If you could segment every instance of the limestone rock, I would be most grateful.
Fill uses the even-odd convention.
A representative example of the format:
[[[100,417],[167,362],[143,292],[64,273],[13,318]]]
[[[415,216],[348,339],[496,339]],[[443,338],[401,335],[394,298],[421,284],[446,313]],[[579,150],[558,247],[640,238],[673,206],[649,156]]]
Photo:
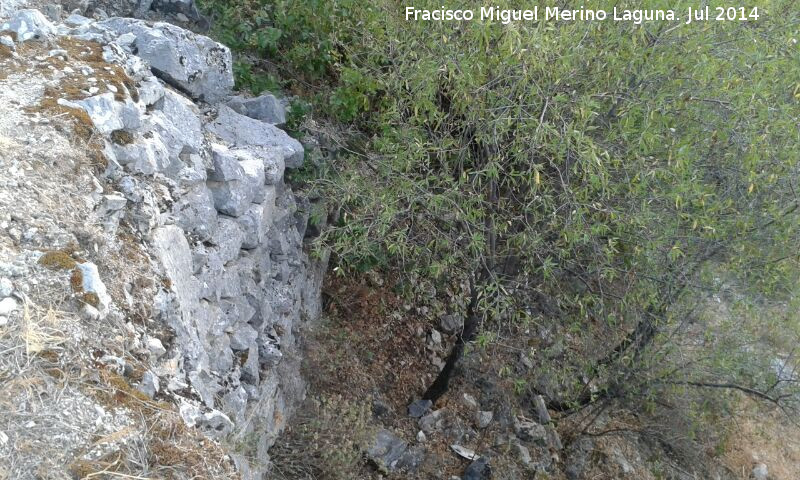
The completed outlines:
[[[218,247],[217,251],[222,262],[226,263],[237,258],[245,238],[245,232],[236,219],[223,216],[219,218],[216,231],[209,241]]]
[[[142,21],[126,18],[112,18],[97,25],[113,32],[118,36],[127,33],[133,33],[136,37],[135,45],[137,50],[137,55],[149,63],[154,73],[168,83],[186,92],[194,98],[211,103],[218,101],[229,94],[234,85],[231,53],[228,48],[206,37],[170,24],[158,22],[151,26]]]
[[[0,18],[6,18],[12,15],[19,8],[24,4],[24,0],[0,0]]]
[[[279,148],[271,147],[252,147],[250,150],[254,156],[261,159],[264,165],[265,177],[265,183],[268,185],[276,185],[283,181],[285,166],[283,155]]]
[[[165,94],[166,90],[159,80],[155,76],[149,75],[146,78],[139,82],[138,88],[140,101],[146,106],[150,106],[156,104]]]
[[[539,422],[544,425],[550,423],[551,419],[549,412],[547,408],[546,403],[542,395],[534,395],[534,404],[537,414],[539,418]]]
[[[239,163],[242,168],[244,175],[243,181],[253,190],[253,201],[256,203],[262,203],[264,199],[263,191],[262,187],[265,183],[264,163],[261,160],[252,158],[244,157],[246,158],[239,157]]]
[[[10,31],[16,34],[17,41],[22,42],[34,39],[43,39],[55,35],[56,31],[54,26],[42,13],[37,10],[31,9],[24,9],[14,13],[8,21],[0,25],[0,31]],[[3,11],[7,8],[3,6]]]
[[[248,185],[242,181],[231,181],[229,182],[209,182],[208,185],[212,193],[215,208],[221,213],[236,217],[243,215],[250,206],[254,195],[254,190]]]
[[[530,466],[532,463],[532,458],[529,449],[520,443],[516,442],[514,445],[519,461],[526,466]]]
[[[54,4],[49,4],[44,6],[44,12],[47,18],[53,22],[59,22],[61,18],[62,12],[62,6]]]
[[[196,406],[192,404],[188,403],[182,403],[179,409],[179,413],[185,424],[190,427],[193,427],[197,425],[197,421],[200,419],[201,415],[200,409]]]
[[[14,291],[14,286],[10,279],[2,277],[0,280],[0,299],[3,299],[7,297],[11,296]]]
[[[269,213],[270,211],[266,205],[253,204],[236,220],[239,224],[244,232],[244,240],[242,244],[242,248],[247,249],[253,249],[260,245],[265,237],[270,218]]]
[[[477,401],[474,396],[471,395],[467,393],[464,393],[462,397],[462,401],[465,406],[469,408],[474,410],[479,408],[478,402]]]
[[[566,475],[569,480],[578,480],[583,478],[586,470],[591,461],[591,456],[594,449],[594,442],[589,438],[584,437],[577,440],[570,445],[569,450],[565,456],[565,465],[564,470]]]
[[[219,109],[216,119],[206,125],[206,129],[228,142],[240,147],[252,146],[269,147],[276,147],[280,149],[283,155],[285,166],[291,168],[299,168],[303,163],[304,154],[302,145],[283,131],[270,124],[239,114],[229,107],[222,105]]]
[[[283,103],[271,94],[266,94],[255,98],[245,98],[238,96],[232,97],[227,103],[228,106],[238,113],[273,125],[281,125],[286,123],[286,109]]]
[[[12,38],[8,35],[0,35],[0,45],[6,46],[7,47],[13,51],[16,51],[16,46]]]
[[[410,417],[415,418],[420,418],[426,414],[430,409],[432,405],[432,401],[423,399],[424,400],[417,400],[412,403],[408,406],[408,413]]]
[[[278,346],[273,339],[261,337],[258,340],[258,354],[259,362],[263,369],[275,366],[279,362],[282,357],[282,354]]]
[[[455,333],[461,330],[463,326],[463,318],[457,315],[449,314],[441,317],[439,322],[441,330],[446,333],[451,334]]]
[[[263,162],[248,156],[244,160],[240,160],[242,152],[229,150],[216,146],[212,146],[214,171],[208,173],[209,185],[213,194],[216,208],[221,212],[238,218],[251,208],[250,202],[265,202],[264,187],[265,179]]]
[[[165,354],[166,350],[163,345],[161,341],[157,338],[153,337],[148,337],[146,340],[146,345],[151,355],[155,358],[159,358]]]
[[[166,88],[161,98],[155,102],[156,110],[150,115],[154,131],[158,132],[166,145],[172,159],[177,159],[181,153],[198,153],[202,150],[204,139],[202,128],[197,109],[191,102],[182,96]]]
[[[141,127],[141,113],[135,103],[128,99],[123,102],[116,101],[114,93],[109,92],[73,102],[62,99],[58,100],[58,104],[73,108],[79,108],[87,112],[98,132],[108,136],[113,131],[125,129],[130,130],[135,130]]]
[[[103,196],[103,205],[104,209],[108,212],[115,212],[120,210],[124,208],[127,204],[127,200],[124,196],[117,194],[108,194]]]
[[[225,181],[242,180],[244,177],[244,172],[242,168],[239,164],[237,155],[225,146],[218,144],[211,144],[212,158],[212,168],[208,173],[208,179],[221,182]]]
[[[78,27],[91,24],[94,21],[82,15],[76,13],[72,13],[64,20],[64,24],[70,26],[74,27]]]
[[[460,445],[454,445],[449,446],[459,456],[468,460],[477,460],[478,456],[475,451]]]
[[[212,374],[216,376],[229,371],[233,368],[234,359],[232,350],[230,346],[230,338],[226,335],[209,336],[208,348],[209,356],[209,365]]]
[[[105,316],[111,303],[111,298],[107,291],[106,287],[100,277],[97,265],[90,262],[77,264],[77,268],[80,270],[82,279],[82,291],[85,301],[99,310]],[[93,295],[93,297],[87,297],[87,295]],[[93,302],[97,302],[96,306]]]
[[[230,418],[232,418],[235,424],[241,424],[245,419],[245,413],[248,397],[246,392],[242,386],[238,386],[237,388],[224,395],[222,399],[222,404],[223,412]]]
[[[252,345],[255,345],[258,334],[255,329],[246,323],[239,323],[234,328],[230,336],[230,345],[233,350],[242,351],[249,350]]]
[[[207,179],[207,165],[203,156],[196,154],[181,154],[179,162],[173,163],[177,168],[170,172],[171,177],[178,181],[182,186],[192,186],[205,183]]]
[[[150,398],[154,397],[156,393],[158,393],[160,388],[158,376],[157,376],[152,372],[148,370],[143,375],[142,379],[137,386],[137,390],[138,390],[146,395]]]
[[[522,440],[536,442],[543,445],[546,444],[547,438],[547,433],[545,428],[543,425],[533,422],[517,418],[514,419],[514,429],[517,436]]]
[[[237,297],[233,298],[226,298],[220,301],[221,314],[212,327],[210,333],[215,336],[221,335],[236,324],[242,324],[247,323],[254,314],[255,310],[244,297]]]
[[[476,423],[479,428],[483,429],[489,426],[493,418],[493,411],[478,411],[476,417]]]
[[[439,431],[443,429],[445,421],[445,409],[439,409],[424,416],[418,421],[418,425],[421,430],[426,433],[430,433],[435,431]]]
[[[754,480],[767,480],[769,477],[767,464],[761,463],[755,466],[752,471],[751,476]]]
[[[419,466],[424,458],[424,453],[422,449],[411,447],[404,441],[388,430],[380,430],[377,434],[375,439],[367,451],[367,456],[383,469],[390,471],[404,470],[411,471],[415,471]]]
[[[8,297],[0,301],[0,316],[4,316],[4,317],[9,315],[17,309],[17,302],[14,298]]]
[[[463,476],[463,480],[489,480],[491,477],[491,468],[488,459],[481,457],[470,464],[465,471]]]
[[[190,188],[188,192],[179,198],[173,206],[173,212],[176,217],[176,223],[186,232],[196,235],[202,240],[206,240],[210,238],[214,235],[218,225],[217,218],[217,212],[211,191],[202,183]]]
[[[99,310],[91,305],[85,303],[81,308],[80,313],[81,317],[84,321],[91,322],[95,322],[101,320],[101,314]]]

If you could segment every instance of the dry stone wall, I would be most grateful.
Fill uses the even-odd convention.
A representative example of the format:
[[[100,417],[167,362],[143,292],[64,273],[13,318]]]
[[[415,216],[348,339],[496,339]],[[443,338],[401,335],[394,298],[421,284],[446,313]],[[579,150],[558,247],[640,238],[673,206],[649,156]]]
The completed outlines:
[[[284,105],[272,95],[254,99],[233,97],[232,53],[222,44],[174,25],[117,17],[97,21],[72,12],[54,23],[37,10],[20,8],[21,1],[0,0],[0,35],[14,56],[24,55],[24,42],[46,42],[59,35],[102,47],[103,70],[121,67],[127,78],[120,84],[105,82],[97,67],[80,70],[89,83],[76,98],[58,98],[56,103],[71,112],[85,111],[102,143],[102,153],[108,164],[104,177],[115,190],[106,194],[108,206],[104,229],[113,232],[123,222],[133,227],[151,255],[152,267],[163,283],[152,302],[153,315],[175,333],[165,347],[157,338],[147,342],[157,359],[138,387],[148,395],[169,398],[178,405],[184,421],[229,444],[248,442],[248,456],[230,452],[244,478],[259,478],[268,468],[268,450],[305,393],[299,370],[298,331],[320,313],[320,286],[326,260],[314,260],[304,251],[303,235],[308,217],[298,207],[298,197],[284,181],[284,169],[301,167],[304,155],[302,144],[274,125],[285,121]],[[67,61],[54,80],[73,73],[68,52],[49,52]],[[104,305],[100,316],[114,311],[113,305]],[[96,272],[87,272],[84,278],[94,278]]]

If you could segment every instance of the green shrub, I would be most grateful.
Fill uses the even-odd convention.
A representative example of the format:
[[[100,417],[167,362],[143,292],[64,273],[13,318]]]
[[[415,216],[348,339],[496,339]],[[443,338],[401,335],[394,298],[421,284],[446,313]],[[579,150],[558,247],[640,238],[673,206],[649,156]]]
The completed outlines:
[[[777,394],[768,363],[798,338],[798,318],[790,314],[771,317],[768,322],[738,312],[726,322],[707,323],[708,333],[689,328],[724,274],[746,299],[735,307],[797,298],[798,204],[796,186],[800,148],[797,126],[799,65],[796,50],[800,13],[791,0],[774,0],[761,9],[758,21],[692,24],[606,22],[467,23],[408,22],[397,2],[244,0],[234,3],[206,0],[217,34],[253,65],[236,69],[240,85],[259,88],[258,76],[270,72],[286,88],[310,98],[317,113],[358,129],[359,154],[341,154],[332,159],[328,173],[311,186],[343,213],[319,240],[334,251],[339,267],[393,269],[408,277],[456,283],[469,276],[482,279],[480,312],[491,321],[525,321],[542,297],[555,307],[544,321],[557,322],[585,345],[591,344],[592,325],[607,325],[615,342],[544,368],[563,380],[565,397],[579,399],[588,390],[575,373],[604,380],[592,399],[608,395],[646,400],[677,385],[734,384]],[[781,334],[760,336],[757,352],[747,345],[763,325]],[[694,2],[677,0],[670,7],[682,12]],[[439,8],[442,2],[419,1],[416,8]],[[642,2],[622,1],[616,7],[641,7]],[[476,7],[472,2],[455,1],[448,7]],[[493,2],[502,8],[516,6],[516,1]],[[693,348],[699,336],[709,350]],[[585,2],[568,1],[566,7],[577,7]]]

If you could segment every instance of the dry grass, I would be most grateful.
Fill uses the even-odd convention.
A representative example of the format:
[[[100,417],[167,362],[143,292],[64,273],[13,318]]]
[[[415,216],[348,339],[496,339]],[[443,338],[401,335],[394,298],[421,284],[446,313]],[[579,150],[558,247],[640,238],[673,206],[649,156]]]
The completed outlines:
[[[105,169],[107,163],[103,151],[104,143],[96,133],[91,119],[84,110],[65,106],[58,104],[60,99],[74,101],[89,97],[88,89],[97,86],[103,93],[108,86],[117,91],[113,95],[117,101],[124,101],[128,95],[136,102],[139,97],[138,90],[121,66],[107,63],[102,58],[103,47],[97,43],[59,36],[54,47],[68,52],[66,58],[52,57],[43,62],[31,63],[30,59],[47,54],[52,47],[40,42],[28,42],[20,46],[20,61],[4,57],[0,50],[0,80],[15,72],[19,73],[35,67],[45,75],[51,75],[54,69],[62,71],[69,65],[75,71],[66,74],[54,85],[47,86],[40,103],[26,109],[30,113],[39,113],[54,117],[65,117],[70,119],[76,138],[83,142],[90,165]],[[80,72],[80,66],[89,67],[94,71],[90,76]],[[95,82],[90,82],[88,78],[94,78]]]
[[[18,319],[8,328],[0,328],[0,414],[3,421],[3,431],[12,439],[15,449],[0,462],[13,478],[30,471],[30,462],[42,457],[48,460],[37,465],[50,473],[39,478],[64,478],[55,475],[62,469],[74,478],[209,478],[232,479],[238,478],[233,466],[221,447],[203,436],[199,431],[186,427],[172,403],[149,399],[130,383],[144,367],[128,356],[128,363],[137,366],[130,377],[122,376],[93,361],[86,353],[93,349],[70,338],[70,333],[80,322],[73,314],[47,306],[38,306],[25,298]],[[97,428],[95,411],[100,405],[112,416],[103,419],[114,427],[110,433],[89,434]],[[56,435],[64,436],[64,425],[70,425],[72,439],[64,446],[52,441]],[[113,343],[107,343],[111,354],[126,357]],[[33,412],[19,409],[19,405],[39,405]]]
[[[796,480],[800,474],[800,427],[782,413],[759,404],[748,398],[741,398],[741,413],[726,425],[727,434],[721,460],[738,478],[747,479],[755,464],[762,463],[767,464],[771,480]]]
[[[269,452],[273,461],[272,474],[276,480],[313,480],[319,478],[334,480],[348,480],[356,477],[356,472],[361,470],[362,451],[366,448],[377,429],[370,422],[370,405],[362,400],[348,400],[339,395],[329,395],[321,398],[309,400],[296,415],[291,425]]]
[[[59,313],[50,308],[45,311],[32,305],[27,297],[23,303],[22,328],[21,335],[25,345],[26,355],[30,355],[42,352],[46,350],[49,351],[65,342],[66,339],[59,327],[60,320]]]
[[[0,59],[9,59],[13,57],[13,51],[8,47],[4,45],[0,45]]]

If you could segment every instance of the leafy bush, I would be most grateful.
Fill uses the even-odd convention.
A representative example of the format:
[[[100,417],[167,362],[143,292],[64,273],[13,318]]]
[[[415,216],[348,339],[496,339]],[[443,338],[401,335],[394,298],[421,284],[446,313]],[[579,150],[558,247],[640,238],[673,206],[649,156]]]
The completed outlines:
[[[267,59],[253,61],[262,71],[281,72],[283,87],[308,94],[319,114],[354,125],[360,131],[358,155],[339,155],[315,187],[343,213],[320,241],[332,248],[341,267],[390,268],[410,277],[454,283],[470,276],[478,282],[482,318],[491,321],[541,320],[560,324],[590,345],[597,323],[612,333],[591,349],[563,364],[545,366],[563,381],[563,401],[552,399],[559,408],[584,405],[603,397],[635,397],[644,405],[657,394],[670,394],[675,387],[723,388],[732,384],[782,400],[793,382],[777,382],[769,366],[799,335],[796,314],[779,315],[769,320],[778,336],[761,336],[756,350],[738,332],[759,336],[759,318],[735,313],[727,321],[701,322],[706,331],[696,328],[697,314],[724,275],[748,300],[735,308],[797,297],[798,202],[796,192],[800,140],[797,128],[799,66],[796,51],[800,13],[791,0],[773,0],[756,21],[695,23],[551,22],[499,24],[478,21],[445,23],[405,21],[397,2],[244,0],[233,3],[205,0],[206,8],[215,16],[217,36],[244,54]],[[240,85],[256,84],[252,71],[240,70]],[[670,7],[682,12],[694,2],[679,0]],[[440,2],[420,1],[417,8],[440,8]],[[580,376],[593,379],[601,390],[594,393]],[[617,8],[641,7],[641,2],[620,1]],[[475,7],[469,2],[455,1],[450,8]],[[515,2],[501,0],[493,4],[513,9]]]

